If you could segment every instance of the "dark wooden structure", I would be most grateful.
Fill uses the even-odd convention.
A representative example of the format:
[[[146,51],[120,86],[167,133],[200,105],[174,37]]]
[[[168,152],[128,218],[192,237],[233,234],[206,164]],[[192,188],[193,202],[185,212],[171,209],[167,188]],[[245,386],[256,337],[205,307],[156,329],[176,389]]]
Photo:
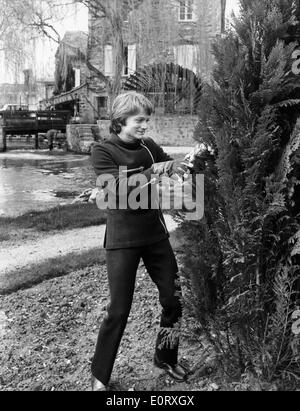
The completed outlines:
[[[45,133],[49,130],[54,129],[64,133],[66,132],[66,127],[70,120],[71,114],[69,111],[21,111],[6,111],[0,112],[0,141],[0,151],[6,151],[7,146],[6,141],[6,137],[9,135],[35,135],[35,148],[38,149],[38,133]]]
[[[176,64],[171,63],[165,64],[160,63],[148,66],[141,69],[128,77],[123,85],[124,90],[132,90],[141,92],[147,96],[154,105],[155,109],[163,108],[164,114],[196,114],[197,110],[202,94],[202,80],[192,71]]]

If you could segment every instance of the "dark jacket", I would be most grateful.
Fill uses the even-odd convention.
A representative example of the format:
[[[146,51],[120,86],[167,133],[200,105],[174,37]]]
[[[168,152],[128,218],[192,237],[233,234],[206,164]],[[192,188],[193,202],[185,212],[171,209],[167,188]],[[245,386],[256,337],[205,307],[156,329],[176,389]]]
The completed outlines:
[[[146,138],[135,143],[125,143],[116,135],[112,134],[110,138],[104,142],[94,145],[92,152],[92,163],[97,176],[111,175],[115,178],[117,191],[126,185],[128,197],[135,187],[128,186],[128,178],[132,175],[142,174],[146,177],[147,181],[151,181],[151,166],[156,163],[172,160],[152,139]],[[104,246],[109,250],[124,248],[129,248],[150,245],[170,237],[160,208],[152,209],[149,207],[147,210],[143,209],[132,210],[128,208],[125,210],[118,209],[108,210],[106,237]],[[127,167],[129,173],[120,174],[119,167]],[[146,189],[151,193],[151,186],[148,186]]]

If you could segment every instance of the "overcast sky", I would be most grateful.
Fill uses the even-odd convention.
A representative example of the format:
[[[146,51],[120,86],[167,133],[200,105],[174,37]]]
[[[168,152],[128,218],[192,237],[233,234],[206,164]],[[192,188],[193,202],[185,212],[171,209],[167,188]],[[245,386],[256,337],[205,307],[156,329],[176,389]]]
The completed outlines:
[[[71,6],[69,12],[61,19],[63,20],[58,20],[55,24],[55,26],[59,32],[62,38],[66,31],[74,31],[78,30],[83,31],[88,31],[88,9],[84,5],[80,4],[76,4],[75,6]]]
[[[239,0],[227,0],[227,16],[228,14],[230,15],[233,10],[236,15],[237,15],[239,10]]]
[[[20,69],[20,73],[17,81],[23,82],[24,78],[22,71],[25,68],[31,68],[37,79],[49,80],[53,79],[55,67],[55,55],[58,45],[56,42],[52,41],[45,37],[37,41],[28,44],[28,58],[24,60],[24,67]],[[53,22],[53,25],[62,38],[67,31],[75,31],[79,30],[88,32],[88,10],[84,5],[69,5],[69,11],[64,14],[61,19]],[[3,53],[0,52],[0,83],[13,83],[17,80],[13,69],[6,65]]]

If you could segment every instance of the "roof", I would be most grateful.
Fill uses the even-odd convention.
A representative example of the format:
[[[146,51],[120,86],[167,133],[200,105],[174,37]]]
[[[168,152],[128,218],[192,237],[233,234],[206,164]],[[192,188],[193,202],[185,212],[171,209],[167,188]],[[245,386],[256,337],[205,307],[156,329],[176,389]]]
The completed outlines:
[[[57,54],[61,51],[62,47],[65,50],[63,51],[68,53],[68,55],[76,57],[80,54],[85,55],[86,53],[88,41],[88,35],[86,32],[80,31],[67,31],[64,36],[62,40],[62,44],[58,47]]]
[[[86,83],[82,85],[67,92],[57,95],[53,96],[47,100],[43,100],[40,102],[53,105],[61,104],[66,102],[73,101],[79,99],[81,95],[86,95],[87,91],[87,85]]]

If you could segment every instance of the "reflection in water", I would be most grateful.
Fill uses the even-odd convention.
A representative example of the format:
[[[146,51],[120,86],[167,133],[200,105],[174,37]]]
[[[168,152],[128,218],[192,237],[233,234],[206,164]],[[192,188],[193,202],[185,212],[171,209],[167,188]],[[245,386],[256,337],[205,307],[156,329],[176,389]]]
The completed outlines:
[[[76,195],[87,189],[95,186],[96,178],[90,163],[90,157],[73,155],[68,154],[64,156],[58,155],[49,156],[38,153],[29,155],[28,152],[9,153],[0,153],[0,215],[9,216],[14,216],[22,214],[32,210],[44,210],[59,205],[68,204],[72,202]]]

